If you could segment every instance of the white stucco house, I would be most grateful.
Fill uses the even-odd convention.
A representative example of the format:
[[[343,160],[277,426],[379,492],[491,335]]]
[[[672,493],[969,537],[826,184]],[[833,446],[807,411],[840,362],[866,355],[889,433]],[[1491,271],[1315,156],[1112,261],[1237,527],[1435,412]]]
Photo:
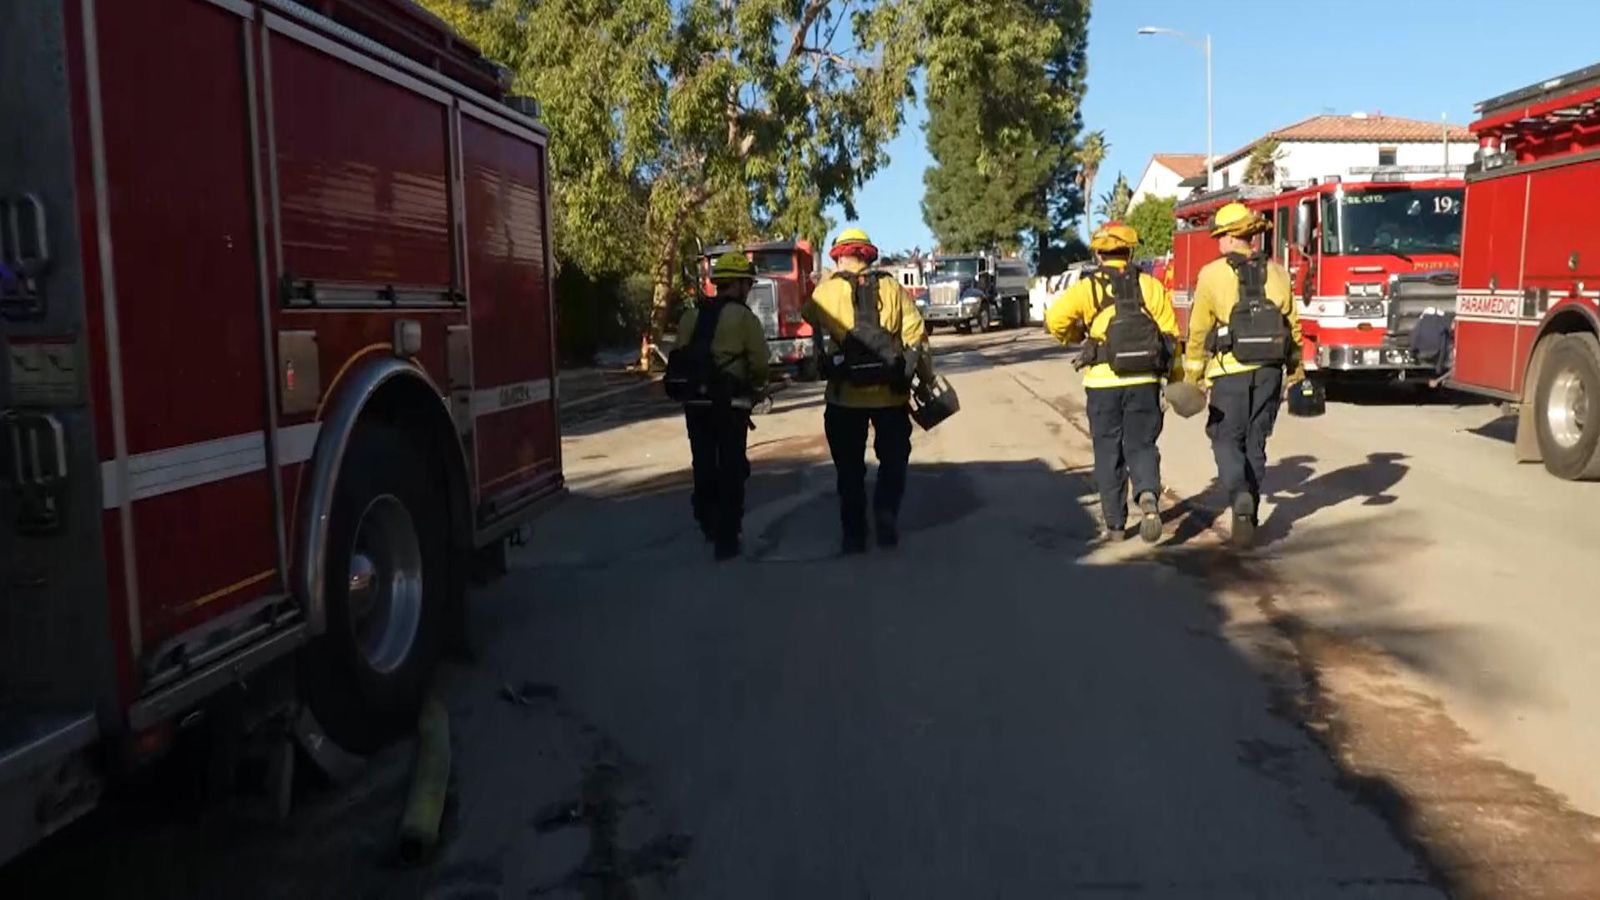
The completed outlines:
[[[1182,187],[1182,183],[1197,176],[1203,177],[1205,170],[1205,154],[1181,154],[1159,153],[1152,156],[1135,187],[1131,197],[1130,210],[1146,197],[1174,197],[1187,194],[1190,189]]]
[[[1335,175],[1345,181],[1368,181],[1379,175],[1387,180],[1414,180],[1462,174],[1478,145],[1466,127],[1360,112],[1347,115],[1318,115],[1270,132],[1215,160],[1215,189],[1241,185],[1253,151],[1265,141],[1277,141],[1274,181],[1277,187]],[[1204,185],[1203,165],[1198,184]]]

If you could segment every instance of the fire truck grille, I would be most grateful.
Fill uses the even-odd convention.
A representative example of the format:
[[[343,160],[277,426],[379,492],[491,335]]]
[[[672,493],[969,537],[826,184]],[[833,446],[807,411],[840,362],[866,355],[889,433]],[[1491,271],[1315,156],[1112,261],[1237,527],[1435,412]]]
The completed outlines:
[[[1458,279],[1454,272],[1444,272],[1425,275],[1402,275],[1391,282],[1388,303],[1387,338],[1393,345],[1408,346],[1411,333],[1426,309],[1433,308],[1443,313],[1453,313]]]
[[[754,285],[748,299],[748,306],[760,318],[766,338],[771,339],[778,336],[778,313],[774,286],[769,282],[762,282]]]
[[[928,289],[929,297],[929,305],[934,306],[958,306],[960,295],[959,285],[954,282],[941,282],[933,285]]]

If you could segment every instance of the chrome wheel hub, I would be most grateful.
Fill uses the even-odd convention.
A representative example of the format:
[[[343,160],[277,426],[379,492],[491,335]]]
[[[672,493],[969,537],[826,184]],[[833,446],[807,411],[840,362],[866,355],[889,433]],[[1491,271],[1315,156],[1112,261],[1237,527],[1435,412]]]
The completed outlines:
[[[1582,377],[1575,369],[1565,369],[1558,374],[1551,387],[1546,415],[1550,433],[1559,446],[1565,449],[1571,449],[1579,443],[1589,425],[1590,413],[1590,399]]]
[[[371,501],[359,520],[350,557],[348,580],[348,610],[356,643],[370,667],[385,674],[399,668],[410,655],[420,629],[423,598],[423,569],[420,543],[412,517],[402,502],[392,495],[382,495]]]

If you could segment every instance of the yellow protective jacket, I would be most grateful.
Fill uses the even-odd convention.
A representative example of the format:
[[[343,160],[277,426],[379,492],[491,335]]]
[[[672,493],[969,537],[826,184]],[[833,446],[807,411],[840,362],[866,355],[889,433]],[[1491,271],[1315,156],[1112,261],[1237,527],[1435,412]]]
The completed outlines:
[[[765,387],[769,378],[769,353],[762,323],[755,313],[742,303],[718,300],[726,305],[716,322],[716,330],[712,337],[711,348],[713,361],[724,372],[755,390]],[[687,346],[692,339],[700,311],[699,305],[694,305],[687,310],[680,321],[677,334],[677,347]]]
[[[914,353],[919,359],[919,369],[928,370],[928,355],[925,351],[925,327],[919,312],[893,275],[879,272],[878,299],[880,324],[892,334],[898,334],[909,358]],[[824,279],[814,290],[804,309],[804,318],[821,334],[825,335],[838,346],[855,323],[853,283],[835,273]],[[834,380],[827,386],[826,399],[831,404],[854,408],[879,408],[899,406],[909,402],[909,394],[897,391],[889,385],[853,385]],[[855,272],[864,271],[864,266],[854,265],[844,271]]]
[[[1231,353],[1211,354],[1206,349],[1207,338],[1218,325],[1226,323],[1239,299],[1239,281],[1225,256],[1206,264],[1197,275],[1189,323],[1185,362],[1185,376],[1192,381],[1209,381],[1221,375],[1244,373],[1261,367],[1257,364],[1240,363]],[[1268,260],[1265,287],[1267,298],[1283,311],[1291,328],[1292,344],[1289,368],[1292,379],[1303,372],[1299,362],[1302,334],[1290,276],[1285,268],[1275,260]]]
[[[1109,323],[1115,318],[1116,310],[1109,294],[1093,286],[1092,275],[1080,279],[1060,294],[1046,310],[1045,324],[1049,333],[1064,345],[1076,343],[1086,338],[1103,341]],[[1176,341],[1178,334],[1175,314],[1165,287],[1151,275],[1141,274],[1139,281],[1145,307],[1161,331]],[[1086,388],[1108,388],[1153,383],[1160,379],[1157,374],[1117,375],[1107,363],[1089,366],[1085,373],[1084,382]],[[1104,266],[1115,269],[1123,268],[1129,263],[1121,260],[1107,260]],[[1096,308],[1100,299],[1105,299],[1105,306]]]

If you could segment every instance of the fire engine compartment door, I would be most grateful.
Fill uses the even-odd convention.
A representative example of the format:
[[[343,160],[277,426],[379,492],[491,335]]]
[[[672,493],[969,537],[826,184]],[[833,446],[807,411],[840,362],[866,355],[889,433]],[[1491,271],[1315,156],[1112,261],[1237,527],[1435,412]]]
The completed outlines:
[[[560,467],[556,413],[547,211],[545,207],[546,151],[542,139],[464,108],[460,118],[467,284],[471,324],[474,442],[480,529],[501,521],[560,484]]]
[[[90,200],[74,166],[87,152],[74,138],[70,50],[83,31],[66,4],[0,2],[0,267],[0,436],[0,795],[19,771],[18,760],[48,746],[65,753],[93,737],[95,710],[103,728],[115,724],[117,698],[114,642],[125,647],[129,638],[121,595],[108,596],[107,547],[103,544],[101,492],[97,473],[102,447],[111,445],[102,373],[90,366],[91,340],[99,318],[84,302],[88,288],[78,209]],[[0,861],[15,847],[15,835],[0,827]],[[73,738],[65,749],[53,736]]]
[[[102,124],[120,350],[128,460],[123,467],[110,460],[103,467],[108,528],[123,501],[131,504],[135,577],[145,653],[155,650],[164,640],[261,596],[283,591],[269,459],[261,274],[256,252],[258,220],[252,190],[261,139],[252,120],[251,90],[261,81],[260,62],[250,45],[252,24],[239,7],[191,0],[97,3]],[[149,40],[150,22],[160,22],[161,41]]]

